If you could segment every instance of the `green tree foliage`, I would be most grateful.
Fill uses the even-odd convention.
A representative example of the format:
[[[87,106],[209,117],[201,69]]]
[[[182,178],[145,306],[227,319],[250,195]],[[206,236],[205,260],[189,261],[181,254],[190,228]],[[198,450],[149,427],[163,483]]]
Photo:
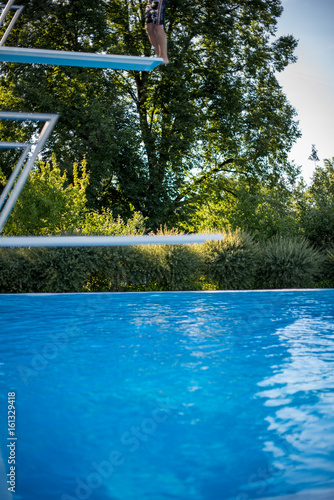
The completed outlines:
[[[284,235],[298,234],[300,232],[294,198],[295,188],[282,180],[273,187],[268,183],[255,182],[243,177],[238,177],[233,172],[230,176],[218,174],[213,178],[202,183],[198,188],[196,193],[189,197],[183,220],[178,224],[188,231],[203,231],[207,229],[239,229],[250,232],[259,238],[266,238],[278,233]]]
[[[334,244],[334,157],[330,160],[325,158],[323,167],[317,166],[314,172],[311,185],[309,188],[304,187],[302,194],[299,198],[298,205],[298,213],[300,225],[303,229],[305,236],[318,246],[329,246]]]
[[[94,210],[86,210],[83,218],[78,229],[82,235],[119,235],[117,236],[126,235],[142,235],[146,231],[145,222],[145,218],[138,212],[134,212],[132,217],[125,222],[123,220],[119,215],[115,218],[111,210],[103,208],[101,212]]]
[[[62,173],[54,156],[51,164],[39,162],[27,182],[13,210],[3,231],[3,235],[43,235],[78,234],[89,235],[93,234],[106,235],[136,235],[145,233],[145,219],[139,212],[135,212],[125,223],[120,216],[114,217],[112,210],[104,209],[100,212],[86,207],[87,200],[86,191],[89,185],[89,179],[86,169],[86,160],[82,161],[80,165],[74,162],[71,175],[73,181],[69,183],[66,172]]]
[[[166,27],[171,63],[152,72],[128,72],[18,64],[3,64],[0,80],[0,89],[11,89],[5,100],[6,109],[60,113],[61,117],[48,147],[55,152],[60,165],[70,172],[73,161],[86,155],[91,184],[87,193],[89,205],[95,208],[107,207],[127,218],[133,211],[141,211],[153,229],[165,221],[173,222],[175,214],[181,211],[190,191],[217,172],[224,176],[231,170],[239,177],[276,183],[283,175],[294,176],[295,170],[287,161],[287,154],[299,134],[294,113],[274,75],[295,60],[293,53],[296,43],[292,36],[276,38],[276,22],[282,11],[281,0],[169,0]],[[55,49],[145,55],[153,54],[144,29],[145,0],[22,0],[27,7],[11,36],[10,44]]]
[[[73,183],[68,183],[66,172],[62,173],[54,157],[52,164],[40,162],[32,172],[5,226],[3,235],[39,235],[59,234],[76,231],[81,224],[85,209],[86,201],[86,190],[88,183],[85,160],[80,166],[80,172],[78,163],[73,165]]]
[[[313,144],[312,147],[311,153],[308,159],[315,162],[319,161],[318,153],[318,149],[317,151],[315,144]]]
[[[256,182],[247,178],[238,177],[233,172],[225,176],[218,174],[198,185],[192,194],[188,196],[186,208],[178,226],[188,231],[203,231],[207,229],[240,229],[251,232],[257,239],[263,240],[275,235],[286,236],[303,236],[319,248],[333,246],[334,239],[334,158],[330,160],[326,159],[323,167],[317,166],[314,172],[311,185],[307,186],[303,178],[298,179],[292,184],[284,179],[280,179],[275,186],[268,182]]]

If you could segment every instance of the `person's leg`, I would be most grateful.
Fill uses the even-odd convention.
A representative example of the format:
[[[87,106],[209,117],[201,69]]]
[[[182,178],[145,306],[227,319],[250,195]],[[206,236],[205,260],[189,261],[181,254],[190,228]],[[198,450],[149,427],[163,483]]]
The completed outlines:
[[[152,23],[146,24],[146,29],[150,42],[154,48],[155,52],[157,56],[162,58],[165,63],[168,63],[169,61],[167,53],[167,41],[166,36],[163,25],[159,25]]]
[[[147,2],[145,14],[146,22],[146,29],[150,42],[154,48],[155,52],[157,56],[162,58],[166,65],[169,61],[167,53],[167,40],[164,28],[165,14],[168,0],[148,0]]]
[[[155,26],[152,21],[151,23],[147,24],[146,25],[145,27],[147,32],[148,38],[155,51],[156,55],[158,55],[158,52],[156,48],[157,46],[157,41],[155,35]]]

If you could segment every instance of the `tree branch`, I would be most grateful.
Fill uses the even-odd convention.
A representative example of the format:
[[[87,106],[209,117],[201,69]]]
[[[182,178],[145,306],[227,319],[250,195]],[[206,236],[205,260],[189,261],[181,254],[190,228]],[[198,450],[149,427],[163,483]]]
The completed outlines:
[[[135,94],[134,90],[131,84],[127,78],[122,74],[121,70],[115,70],[115,74],[119,77],[120,80],[119,81],[123,80],[123,85],[125,84],[127,91],[134,102],[137,103],[137,98]]]
[[[195,187],[213,175],[213,174],[218,172],[222,170],[230,172],[235,172],[231,170],[224,169],[222,168],[226,165],[234,162],[235,161],[232,157],[231,159],[226,160],[218,165],[219,166],[215,167],[208,172],[204,173],[202,176],[197,179],[184,191],[175,199],[175,202],[179,201],[186,195]],[[235,193],[225,188],[224,189],[231,194],[236,197]]]

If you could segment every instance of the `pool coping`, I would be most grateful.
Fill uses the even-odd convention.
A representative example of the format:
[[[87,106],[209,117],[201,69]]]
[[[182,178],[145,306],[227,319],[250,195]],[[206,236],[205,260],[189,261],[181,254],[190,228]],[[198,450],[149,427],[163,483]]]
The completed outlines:
[[[83,295],[87,296],[92,295],[129,295],[152,294],[156,295],[165,294],[220,294],[243,293],[262,293],[293,292],[309,292],[330,291],[334,291],[334,288],[288,288],[286,289],[262,289],[240,290],[206,290],[162,291],[124,291],[102,292],[89,292],[91,291],[83,292],[34,292],[0,293],[0,297],[3,296],[35,296],[68,295]]]

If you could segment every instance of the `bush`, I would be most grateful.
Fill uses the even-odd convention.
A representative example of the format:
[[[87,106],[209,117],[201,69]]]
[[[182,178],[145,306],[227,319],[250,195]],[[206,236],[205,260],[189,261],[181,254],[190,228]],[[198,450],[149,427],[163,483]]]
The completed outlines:
[[[69,184],[66,173],[61,173],[54,156],[52,164],[39,162],[31,173],[3,231],[3,235],[37,235],[60,234],[71,232],[75,232],[80,223],[85,210],[86,196],[85,192],[88,184],[88,175],[86,171],[86,163],[84,159],[80,166],[76,162],[73,166],[73,183]]]
[[[90,275],[85,286],[86,291],[124,291],[145,282],[145,270],[146,264],[142,259],[139,246],[121,246],[119,247],[112,247],[96,248],[93,250],[96,254],[98,263],[96,267]]]
[[[55,293],[93,291],[120,291],[169,290],[192,290],[201,288],[200,282],[202,265],[201,256],[195,245],[146,245],[144,246],[131,246],[92,248],[34,248],[12,249],[0,248],[0,293],[22,293],[35,292],[42,293],[51,292]]]
[[[196,245],[143,245],[145,246],[115,247],[101,249],[101,261],[99,265],[100,270],[92,278],[87,286],[89,290],[99,291],[106,290],[134,290],[138,291],[153,290],[186,290],[201,289],[200,280],[202,269],[202,257]],[[158,234],[167,235],[175,232],[159,229]]]
[[[326,250],[324,256],[324,260],[321,273],[319,279],[316,283],[317,287],[326,288],[334,288],[334,245],[330,245]]]
[[[23,293],[34,292],[44,293],[51,292],[55,293],[72,292],[82,292],[90,275],[97,269],[99,264],[98,256],[96,249],[86,248],[34,248],[12,249],[0,248],[0,293],[15,293],[19,292]]]
[[[112,291],[178,290],[187,290],[200,289],[200,256],[191,245],[180,246],[154,245],[135,246],[92,248],[34,248],[12,249],[0,248],[0,293],[45,293],[50,292],[57,293],[93,291],[95,292]]]
[[[258,245],[250,234],[243,231],[238,230],[225,232],[223,241],[211,241],[204,244],[201,251],[204,259],[206,268],[205,273],[208,281],[213,280],[217,282],[219,289],[250,289],[254,286],[258,263]]]
[[[200,289],[200,280],[202,265],[202,259],[196,245],[150,245],[140,249],[143,260],[146,264],[145,282],[148,286],[167,291],[192,290]]]
[[[131,217],[126,222],[119,216],[115,218],[112,211],[110,209],[102,208],[101,212],[90,210],[85,212],[77,232],[84,235],[142,235],[145,231],[145,219],[140,212],[134,212]]]
[[[260,256],[260,264],[258,272],[258,286],[261,288],[267,288],[271,289],[276,288],[300,288],[313,286],[315,280],[321,269],[324,259],[320,251],[314,249],[310,243],[303,237],[285,237],[275,236],[264,244]]]
[[[328,249],[326,257],[314,248],[303,238],[281,238],[275,237],[268,241],[260,248],[250,235],[242,231],[226,232],[223,241],[213,241],[195,245],[157,245],[81,248],[24,248],[14,249],[0,248],[0,293],[12,293],[43,292],[126,291],[224,289],[278,288],[293,288],[317,286],[330,287],[334,285],[334,248]]]
[[[329,279],[334,280],[334,245],[331,246],[331,247],[327,249],[326,256],[327,257],[326,262],[326,273]]]
[[[72,292],[82,292],[90,276],[99,266],[98,254],[94,248],[37,248],[30,250],[30,259],[32,259],[35,265],[33,273],[33,277],[37,287],[43,287],[43,292],[54,292],[59,293]]]
[[[27,253],[25,249],[0,248],[0,293],[21,293],[38,291],[34,288],[34,284],[32,281],[32,267],[31,262],[27,260],[26,253]]]

